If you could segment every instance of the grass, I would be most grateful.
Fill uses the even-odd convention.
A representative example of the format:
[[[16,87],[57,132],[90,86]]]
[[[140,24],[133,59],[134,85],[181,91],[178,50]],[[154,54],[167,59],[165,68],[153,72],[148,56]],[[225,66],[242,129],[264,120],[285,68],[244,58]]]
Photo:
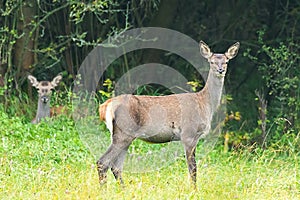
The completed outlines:
[[[59,118],[49,123],[42,123],[38,125],[29,124],[25,119],[14,117],[8,117],[5,113],[1,113],[0,128],[1,143],[0,148],[0,199],[223,199],[300,199],[300,157],[298,152],[278,152],[274,150],[247,152],[249,151],[224,153],[217,147],[208,154],[205,158],[198,162],[198,180],[196,190],[189,181],[186,164],[183,157],[159,170],[146,173],[124,173],[125,186],[121,186],[114,180],[112,173],[108,171],[108,181],[106,185],[99,186],[94,158],[82,143],[72,121],[64,117]]]

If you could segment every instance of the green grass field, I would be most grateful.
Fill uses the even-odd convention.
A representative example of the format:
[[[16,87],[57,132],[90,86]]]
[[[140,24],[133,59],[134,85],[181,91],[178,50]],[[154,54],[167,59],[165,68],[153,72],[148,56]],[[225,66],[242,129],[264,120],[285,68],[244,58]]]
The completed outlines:
[[[159,170],[146,173],[124,173],[125,184],[121,186],[117,184],[109,170],[108,175],[108,181],[106,185],[99,186],[97,172],[95,164],[96,160],[82,143],[72,121],[66,118],[59,118],[48,124],[44,123],[33,125],[20,118],[10,118],[5,114],[1,112],[0,131],[1,136],[0,155],[0,199],[131,199],[222,199],[300,199],[300,172],[299,149],[280,151],[269,149],[264,151],[258,150],[250,152],[246,150],[223,153],[222,147],[216,147],[203,159],[198,162],[198,178],[197,186],[195,190],[188,177],[188,173],[184,157]]]

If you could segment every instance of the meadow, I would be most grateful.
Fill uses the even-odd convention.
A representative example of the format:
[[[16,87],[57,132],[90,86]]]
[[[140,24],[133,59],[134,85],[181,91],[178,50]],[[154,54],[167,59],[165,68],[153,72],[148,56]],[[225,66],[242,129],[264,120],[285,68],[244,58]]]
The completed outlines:
[[[184,156],[158,170],[145,173],[138,173],[124,172],[125,185],[119,185],[114,179],[112,173],[108,171],[108,181],[106,185],[99,185],[96,167],[96,160],[81,140],[71,118],[63,116],[53,119],[48,123],[43,122],[37,125],[30,124],[24,117],[12,117],[1,110],[0,115],[0,135],[1,139],[0,152],[0,199],[206,199],[290,199],[300,199],[300,164],[299,145],[299,135],[294,137],[295,142],[284,148],[271,148],[265,149],[245,147],[239,150],[231,150],[225,153],[222,143],[224,139],[220,137],[217,145],[205,156],[198,161],[198,181],[195,190],[189,179]],[[146,144],[143,148],[150,148]]]

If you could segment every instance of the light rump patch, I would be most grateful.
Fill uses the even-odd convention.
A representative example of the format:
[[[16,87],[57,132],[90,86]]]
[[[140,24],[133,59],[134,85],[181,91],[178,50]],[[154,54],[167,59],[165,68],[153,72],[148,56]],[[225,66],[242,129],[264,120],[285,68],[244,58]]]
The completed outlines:
[[[111,103],[112,99],[108,99],[110,100],[105,101],[105,103],[101,104],[99,108],[99,116],[101,121],[106,121],[107,106]]]
[[[110,100],[106,107],[105,120],[106,125],[109,130],[112,135],[113,133],[113,122],[114,118],[112,110],[112,103]]]

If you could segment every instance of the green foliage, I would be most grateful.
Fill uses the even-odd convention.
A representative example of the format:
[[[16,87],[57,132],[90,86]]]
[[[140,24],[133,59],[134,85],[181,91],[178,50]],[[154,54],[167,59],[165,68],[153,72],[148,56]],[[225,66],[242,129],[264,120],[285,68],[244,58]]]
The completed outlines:
[[[83,158],[87,152],[87,151],[78,137],[72,121],[66,117],[61,117],[55,120],[44,121],[37,125],[34,125],[28,122],[24,122],[18,117],[10,117],[1,110],[1,114],[0,130],[3,141],[1,150],[1,154],[8,159],[20,160],[25,160],[29,163],[23,163],[30,167],[38,166],[49,161],[58,164],[69,162],[75,162]]]
[[[128,28],[128,21],[118,21],[118,16],[128,15],[128,10],[126,10],[127,2],[119,2],[111,0],[83,1],[76,0],[60,1],[62,0],[48,2],[32,0],[30,1],[23,1],[8,0],[1,3],[0,16],[1,25],[0,30],[0,73],[7,86],[7,80],[14,78],[13,86],[19,86],[15,92],[19,92],[26,87],[26,78],[28,71],[33,74],[39,79],[50,79],[62,71],[66,71],[74,78],[77,70],[85,57],[92,49],[95,46],[102,42],[104,38],[117,32]],[[29,51],[35,58],[26,62],[27,57],[22,58],[24,51]],[[15,91],[7,89],[6,92],[8,96]],[[34,47],[27,46],[30,41],[34,41]],[[15,49],[25,49],[22,51],[17,54]],[[24,64],[17,63],[17,59],[21,60]],[[70,85],[73,80],[68,80]]]
[[[295,124],[299,123],[300,105],[300,101],[296,100],[300,98],[300,92],[299,88],[300,84],[300,70],[298,66],[300,62],[300,55],[299,57],[300,48],[299,44],[292,38],[288,38],[279,42],[274,45],[269,45],[265,40],[265,29],[258,31],[258,43],[260,48],[255,55],[251,55],[249,48],[244,54],[249,57],[252,61],[256,63],[264,81],[265,85],[262,89],[267,92],[264,97],[269,105],[268,110],[268,116],[270,119],[285,118],[291,126],[296,127]]]
[[[186,83],[192,87],[192,91],[196,92],[200,90],[199,88],[203,89],[201,88],[203,88],[203,84],[200,82],[202,81],[197,80],[191,81],[190,81]]]
[[[106,79],[103,84],[103,86],[104,88],[100,90],[99,89],[100,97],[102,101],[103,102],[109,98],[111,98],[113,95],[113,83],[110,79]]]
[[[147,85],[143,85],[137,88],[137,91],[136,89],[135,94],[140,95],[146,95],[155,96],[159,96],[171,94],[173,93],[170,90],[170,89],[164,87],[164,86],[153,84],[149,84]]]
[[[282,41],[278,47],[271,47],[263,44],[262,49],[262,53],[266,54],[270,60],[270,62],[262,63],[264,65],[258,66],[263,75],[263,79],[266,81],[266,85],[269,90],[269,95],[273,96],[281,103],[282,107],[282,112],[286,118],[287,116],[297,119],[300,109],[300,102],[295,100],[300,97],[298,88],[300,84],[299,73],[300,75],[300,70],[296,67],[299,62],[300,57],[297,52],[300,48],[299,44],[296,44],[291,41],[289,42],[285,45]]]

